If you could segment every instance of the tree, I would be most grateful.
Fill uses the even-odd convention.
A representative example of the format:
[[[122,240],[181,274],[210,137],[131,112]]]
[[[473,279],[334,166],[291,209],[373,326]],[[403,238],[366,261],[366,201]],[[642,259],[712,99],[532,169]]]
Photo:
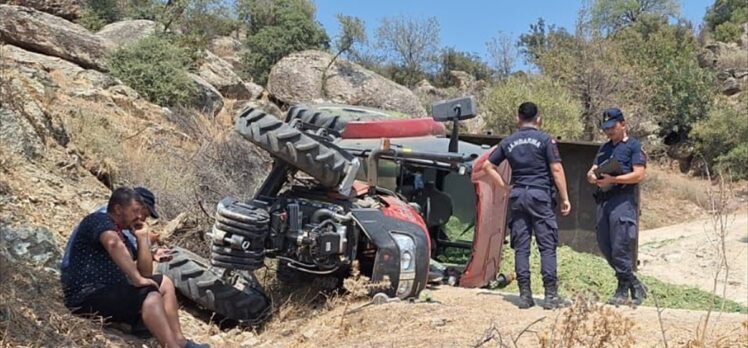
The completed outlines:
[[[531,64],[536,64],[538,58],[550,50],[563,47],[568,47],[573,45],[574,37],[563,28],[558,28],[553,25],[546,25],[543,18],[538,18],[535,24],[530,24],[530,32],[520,35],[518,45],[522,54],[525,58],[525,61]]]
[[[249,21],[249,35],[245,41],[249,52],[242,58],[245,66],[245,74],[256,82],[262,84],[266,83],[270,68],[282,58],[291,53],[311,49],[327,49],[329,45],[329,39],[323,28],[314,18],[313,4],[307,0],[245,0],[245,6],[250,9],[248,13],[255,13],[244,19]],[[259,12],[250,12],[254,9]]]
[[[706,117],[711,106],[715,92],[712,81],[712,74],[699,66],[697,56],[699,48],[690,26],[683,23],[669,24],[662,18],[657,30],[646,35],[635,25],[622,31],[615,39],[621,46],[626,58],[626,62],[637,70],[639,78],[645,86],[643,95],[647,103],[646,111],[649,118],[660,126],[663,132],[676,131],[690,129],[693,124]]]
[[[476,54],[460,51],[454,48],[447,48],[442,50],[438,57],[439,70],[433,80],[437,86],[445,87],[451,84],[451,71],[462,71],[472,76],[477,80],[484,80],[490,78],[493,73],[486,63],[481,60]]]
[[[513,39],[507,33],[499,32],[496,36],[492,38],[485,44],[490,58],[490,64],[494,70],[498,78],[501,79],[508,77],[511,73],[513,71],[517,55]]]
[[[716,40],[727,42],[734,42],[738,40],[742,32],[741,24],[748,22],[748,2],[741,0],[715,0],[715,3],[708,9],[704,19],[708,29],[712,31]]]
[[[714,166],[721,171],[729,170],[735,179],[748,178],[748,121],[745,116],[748,111],[748,93],[742,93],[740,102],[735,106],[730,106],[727,101],[722,100],[708,113],[708,117],[694,124],[693,137],[695,144],[695,152],[703,156],[709,166]]]
[[[591,24],[596,29],[606,33],[614,33],[631,24],[639,21],[644,17],[650,16],[659,17],[675,17],[679,16],[680,10],[677,0],[595,0],[592,5],[591,10]]]
[[[492,130],[498,134],[510,134],[516,129],[516,122],[517,108],[522,102],[531,101],[538,105],[540,114],[543,120],[543,129],[553,136],[565,139],[579,139],[583,130],[579,117],[581,110],[580,102],[565,88],[550,77],[539,75],[520,76],[512,76],[499,82],[493,87],[487,91],[487,96],[483,104],[487,111],[486,116],[486,128]]]
[[[341,14],[337,14],[337,18],[341,29],[341,32],[335,41],[334,44],[336,50],[335,59],[342,54],[351,52],[355,44],[366,44],[367,38],[364,21],[358,17],[348,16]]]
[[[413,86],[423,78],[428,69],[428,65],[433,61],[438,49],[440,28],[436,18],[430,17],[423,20],[403,17],[392,17],[383,19],[377,31],[378,47],[383,50],[393,64],[402,70],[393,77],[399,82],[408,86]]]
[[[237,0],[236,5],[238,16],[247,26],[249,36],[257,34],[262,28],[281,25],[285,21],[283,13],[290,12],[298,12],[308,19],[314,21],[316,11],[316,7],[312,1],[308,0]]]
[[[336,52],[333,57],[325,68],[322,75],[322,92],[323,96],[327,96],[327,86],[328,72],[331,67],[343,53],[350,52],[357,43],[361,44],[365,43],[367,39],[364,21],[360,18],[338,14],[336,15],[341,28],[341,32],[335,41],[334,44]]]
[[[532,25],[529,33],[521,35],[520,43],[528,56],[543,74],[556,80],[563,86],[579,101],[581,108],[578,117],[583,129],[580,139],[593,140],[598,133],[600,115],[604,109],[613,105],[630,108],[619,97],[623,89],[635,87],[632,83],[623,84],[633,80],[627,76],[616,45],[600,36],[590,33],[586,25],[588,12],[583,8],[579,13],[573,35],[562,29],[556,29],[552,26],[547,27],[541,18],[536,24]],[[629,122],[632,126],[635,122]]]

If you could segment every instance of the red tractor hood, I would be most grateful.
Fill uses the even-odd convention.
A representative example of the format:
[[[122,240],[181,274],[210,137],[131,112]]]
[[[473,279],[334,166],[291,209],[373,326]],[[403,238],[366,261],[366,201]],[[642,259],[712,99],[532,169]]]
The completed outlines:
[[[396,138],[426,136],[443,136],[447,133],[444,125],[429,118],[418,118],[416,119],[392,119],[369,121],[352,121],[348,122],[341,134],[343,139],[359,139],[382,138]]]

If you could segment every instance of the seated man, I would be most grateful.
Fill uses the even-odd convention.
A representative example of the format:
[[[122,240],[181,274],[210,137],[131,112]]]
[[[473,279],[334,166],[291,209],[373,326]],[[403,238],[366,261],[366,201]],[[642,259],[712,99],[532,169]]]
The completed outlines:
[[[137,187],[133,190],[140,195],[144,203],[143,212],[144,214],[140,217],[141,223],[145,223],[148,215],[155,219],[159,218],[155,205],[156,200],[154,194],[146,188],[142,187]],[[150,247],[154,242],[158,241],[159,234],[151,230],[148,235],[148,254],[140,254],[136,237],[131,229],[125,227],[122,232],[127,241],[127,246],[138,259],[142,259],[141,255],[150,255],[151,251]],[[78,229],[77,225],[71,233],[65,249],[61,264],[61,270],[67,268],[69,264],[70,250],[74,237]],[[162,262],[167,261],[171,258],[168,248],[159,248],[147,258],[157,262]],[[107,213],[107,205],[103,205],[95,209],[93,212]],[[145,273],[141,272],[142,275],[147,276],[152,275],[152,265],[150,267],[151,271]],[[139,261],[139,270],[141,264],[145,264],[145,261]]]
[[[142,220],[144,206],[142,197],[134,190],[127,188],[118,188],[112,193],[107,206],[107,213],[95,212],[85,217],[79,225],[70,243],[68,265],[62,269],[62,284],[65,300],[65,305],[78,315],[100,315],[114,322],[121,322],[133,325],[140,319],[164,347],[208,347],[186,339],[182,334],[177,311],[178,307],[173,283],[168,277],[159,275],[146,277],[141,274],[127,245],[127,239],[122,233],[123,228],[132,227]],[[139,245],[145,245],[148,234],[147,228],[140,228],[134,232]]]

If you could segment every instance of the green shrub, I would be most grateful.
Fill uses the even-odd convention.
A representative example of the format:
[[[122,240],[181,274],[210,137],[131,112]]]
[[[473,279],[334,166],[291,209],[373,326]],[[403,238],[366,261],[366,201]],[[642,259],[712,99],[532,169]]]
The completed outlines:
[[[164,106],[173,106],[186,103],[196,92],[196,87],[187,74],[187,67],[190,62],[189,54],[166,38],[157,36],[149,36],[135,44],[115,51],[110,58],[109,65],[112,75],[118,78],[147,98],[151,102]]]
[[[327,49],[329,45],[329,38],[324,29],[314,18],[314,11],[310,12],[308,7],[311,3],[305,0],[294,1],[274,0],[271,7],[273,20],[266,23],[262,26],[252,26],[252,32],[248,37],[246,43],[249,52],[243,58],[243,63],[245,67],[245,74],[259,84],[266,84],[271,67],[282,58],[291,53],[311,49]]]
[[[107,24],[95,11],[86,8],[81,11],[81,15],[77,23],[92,32],[97,32]]]
[[[730,22],[726,22],[719,25],[715,28],[714,34],[714,38],[719,41],[728,42],[734,42],[738,40],[742,32],[742,28],[738,25],[734,23]]]
[[[715,40],[727,42],[736,42],[739,38],[742,31],[740,26],[744,23],[748,22],[748,3],[744,0],[715,0],[714,4],[708,9],[704,19],[708,28],[713,31]]]
[[[542,129],[555,137],[559,136],[564,139],[578,139],[582,134],[583,126],[580,120],[581,110],[581,105],[567,90],[550,78],[542,76],[523,76],[519,75],[503,80],[491,88],[487,93],[481,107],[488,111],[485,117],[486,129],[499,134],[509,134],[515,130],[517,109],[522,102],[531,101],[537,104],[543,121]]]
[[[719,171],[729,171],[735,179],[748,178],[748,118],[744,110],[722,103],[712,109],[705,120],[698,122],[694,127],[692,134],[696,143],[696,152],[701,154],[710,166]],[[748,95],[744,94],[739,104],[745,105],[748,101]]]

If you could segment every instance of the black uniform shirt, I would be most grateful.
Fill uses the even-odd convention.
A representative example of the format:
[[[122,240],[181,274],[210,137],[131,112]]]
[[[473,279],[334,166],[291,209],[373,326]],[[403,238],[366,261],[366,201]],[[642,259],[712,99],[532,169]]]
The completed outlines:
[[[551,136],[532,127],[522,127],[516,132],[501,141],[489,158],[490,162],[498,166],[503,160],[507,159],[512,170],[511,184],[517,186],[527,186],[547,189],[551,189],[554,185],[550,174],[549,164],[555,162],[561,162],[556,142]]]
[[[622,174],[632,173],[634,165],[639,165],[646,166],[647,157],[642,148],[641,143],[636,139],[631,137],[627,137],[615,144],[611,141],[604,143],[599,149],[593,164],[598,165],[611,158],[615,158],[619,163],[621,167]],[[618,184],[613,188],[621,190],[634,187],[636,185],[628,185]]]

